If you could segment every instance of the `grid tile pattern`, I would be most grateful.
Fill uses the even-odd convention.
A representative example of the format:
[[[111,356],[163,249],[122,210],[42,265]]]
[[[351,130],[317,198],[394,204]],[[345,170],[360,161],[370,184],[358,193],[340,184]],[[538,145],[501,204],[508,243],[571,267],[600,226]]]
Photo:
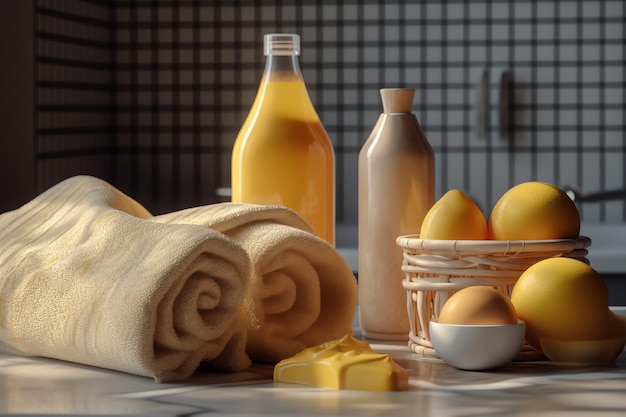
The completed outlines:
[[[302,40],[301,66],[311,97],[335,145],[337,160],[337,217],[339,222],[356,223],[357,155],[381,111],[378,88],[401,86],[417,88],[414,110],[435,150],[437,196],[454,187],[466,191],[487,211],[508,187],[526,180],[545,180],[561,186],[577,183],[585,193],[625,188],[626,43],[624,2],[617,0],[538,1],[534,0],[348,1],[340,5],[327,1],[292,0],[279,2],[183,0],[179,2],[120,0],[115,3],[40,0],[38,10],[38,59],[49,54],[43,46],[50,42],[94,53],[83,58],[94,66],[90,76],[84,64],[78,71],[86,78],[77,85],[54,85],[56,94],[80,93],[97,103],[97,107],[39,107],[38,144],[51,143],[48,127],[64,117],[79,119],[82,130],[63,130],[69,138],[50,151],[46,148],[39,153],[40,165],[65,166],[76,143],[90,155],[111,156],[110,175],[114,183],[157,212],[220,200],[214,189],[230,185],[230,152],[238,130],[254,98],[263,68],[262,35],[271,32],[297,32]],[[584,222],[626,223],[626,205],[620,200],[581,204]],[[477,86],[485,68],[489,72],[487,129],[484,137],[477,136]],[[505,88],[511,99],[504,112],[508,118],[504,140],[499,133],[499,75],[507,69],[512,74]],[[42,185],[67,172],[42,170]],[[70,19],[65,8],[79,5],[97,13],[71,12]],[[61,65],[58,72],[70,77],[73,65]],[[75,23],[77,36],[58,28]],[[39,94],[48,89],[39,71]]]
[[[115,130],[114,117],[115,79],[112,7],[110,3],[94,1],[40,0],[35,3],[35,78],[36,91],[35,102],[36,109],[35,120],[36,178],[40,191],[71,175],[89,174],[110,180],[115,153],[113,145]]]

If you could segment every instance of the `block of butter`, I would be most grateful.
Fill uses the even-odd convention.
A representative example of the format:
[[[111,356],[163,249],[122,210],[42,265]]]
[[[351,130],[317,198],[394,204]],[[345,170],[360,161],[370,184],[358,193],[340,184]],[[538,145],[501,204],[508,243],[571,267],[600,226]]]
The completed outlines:
[[[392,391],[404,389],[408,386],[408,376],[406,370],[395,362],[389,354],[382,354],[374,352],[366,341],[356,339],[351,335],[347,335],[340,339],[331,341],[305,349],[292,357],[280,361],[274,368],[274,381],[302,384],[326,388],[377,391]]]

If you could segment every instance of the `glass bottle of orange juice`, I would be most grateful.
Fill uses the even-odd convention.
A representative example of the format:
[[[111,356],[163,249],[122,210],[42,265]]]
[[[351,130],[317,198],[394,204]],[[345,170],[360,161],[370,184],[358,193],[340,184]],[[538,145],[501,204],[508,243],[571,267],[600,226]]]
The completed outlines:
[[[264,53],[266,57],[266,65],[256,97],[236,139],[232,154],[232,201],[268,205],[281,205],[292,209],[308,221],[315,233],[333,245],[335,237],[335,183],[334,150],[329,137],[310,99],[299,65],[300,39],[297,34],[269,34],[264,36]]]

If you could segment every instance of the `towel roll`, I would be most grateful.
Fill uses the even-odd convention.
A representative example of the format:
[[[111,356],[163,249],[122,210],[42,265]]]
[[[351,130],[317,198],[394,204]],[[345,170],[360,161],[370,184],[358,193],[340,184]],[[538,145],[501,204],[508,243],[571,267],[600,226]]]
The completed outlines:
[[[334,247],[315,235],[309,225],[293,211],[281,206],[266,206],[236,203],[219,203],[156,216],[153,221],[161,223],[204,225],[224,233],[244,248],[251,260],[250,283],[239,315],[248,329],[247,353],[253,360],[274,363],[291,356],[308,347],[351,334],[357,299],[357,289],[356,280],[350,268]]]
[[[209,228],[177,224],[160,224],[145,220],[152,215],[139,204],[107,183],[92,177],[80,176],[65,180],[17,210],[0,215],[0,351],[6,353],[49,357],[152,377],[161,382],[188,379],[202,361],[219,370],[241,370],[251,365],[245,352],[246,330],[236,315],[248,283],[250,263],[246,252],[229,238]]]

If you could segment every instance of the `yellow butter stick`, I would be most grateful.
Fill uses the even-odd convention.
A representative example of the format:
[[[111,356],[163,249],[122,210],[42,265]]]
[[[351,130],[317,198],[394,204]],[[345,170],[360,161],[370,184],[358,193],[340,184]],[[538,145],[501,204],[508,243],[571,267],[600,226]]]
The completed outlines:
[[[408,384],[408,376],[406,370],[395,362],[389,354],[382,354],[374,352],[366,341],[356,339],[351,335],[347,335],[340,339],[331,341],[306,349],[291,357],[281,361],[274,367],[274,381],[309,385],[319,387],[341,389],[380,391],[392,391],[404,389]]]

